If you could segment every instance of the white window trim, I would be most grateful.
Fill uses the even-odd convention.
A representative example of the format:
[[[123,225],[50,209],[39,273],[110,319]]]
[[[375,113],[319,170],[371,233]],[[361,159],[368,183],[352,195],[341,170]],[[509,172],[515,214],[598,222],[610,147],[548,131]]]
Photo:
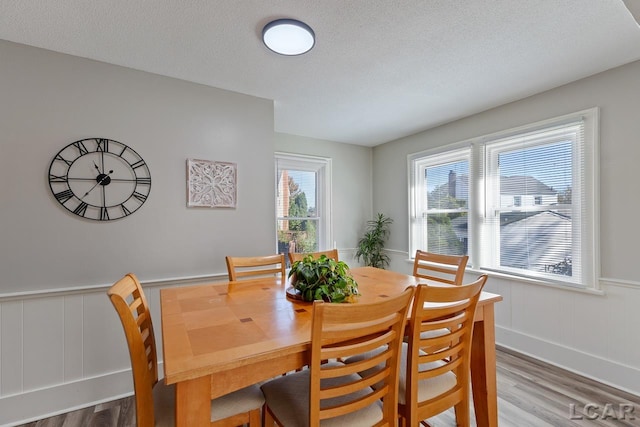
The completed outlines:
[[[413,257],[417,248],[422,245],[416,242],[417,235],[413,223],[424,219],[420,213],[424,213],[427,209],[422,204],[423,199],[416,196],[416,188],[423,186],[416,184],[423,181],[424,172],[428,167],[460,161],[468,161],[471,170],[471,158],[468,144],[465,146],[445,151],[437,150],[433,152],[423,152],[410,156],[409,165],[409,206],[410,217],[409,220],[409,248],[410,256]],[[433,210],[429,213],[467,212],[470,218],[472,205],[471,200],[469,200],[467,209],[461,209]],[[438,154],[441,154],[436,161],[426,159],[426,157],[432,157]],[[473,197],[470,190],[469,199]]]
[[[332,248],[333,236],[332,205],[332,159],[323,157],[314,156],[282,152],[274,152],[274,159],[275,169],[274,174],[276,193],[278,186],[277,178],[278,163],[290,169],[303,170],[314,172],[318,172],[317,190],[319,195],[317,202],[317,212],[321,213],[319,223],[320,227],[318,233],[319,240],[318,245],[319,250],[326,250]],[[277,193],[274,199],[274,208],[276,212],[276,222],[278,217],[277,210]],[[275,242],[277,252],[277,232]]]
[[[407,155],[409,218],[408,225],[410,258],[414,258],[413,225],[412,220],[415,216],[416,198],[414,181],[416,172],[415,163],[421,158],[440,154],[444,155],[471,146],[469,210],[469,235],[473,237],[469,243],[469,270],[479,272],[487,272],[503,277],[525,282],[548,285],[565,289],[578,288],[592,293],[601,294],[599,282],[600,272],[599,233],[599,224],[600,220],[599,205],[599,107],[594,107],[589,109],[478,137]],[[583,257],[581,268],[581,285],[562,281],[524,277],[501,272],[496,272],[479,269],[480,242],[487,228],[483,226],[486,210],[485,183],[483,182],[486,157],[485,143],[495,141],[523,133],[527,133],[573,122],[581,118],[584,124],[584,192],[584,210],[586,217],[582,219],[581,245],[583,254],[592,254]]]

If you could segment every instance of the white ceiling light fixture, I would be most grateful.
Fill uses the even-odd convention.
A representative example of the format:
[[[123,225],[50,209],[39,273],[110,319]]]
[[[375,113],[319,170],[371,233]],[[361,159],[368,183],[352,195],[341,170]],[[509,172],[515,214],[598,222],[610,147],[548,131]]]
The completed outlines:
[[[262,35],[264,44],[272,51],[282,55],[291,56],[300,55],[305,53],[312,49],[315,43],[315,35],[313,30],[306,24],[300,21],[292,19],[278,19],[267,24],[263,29]]]

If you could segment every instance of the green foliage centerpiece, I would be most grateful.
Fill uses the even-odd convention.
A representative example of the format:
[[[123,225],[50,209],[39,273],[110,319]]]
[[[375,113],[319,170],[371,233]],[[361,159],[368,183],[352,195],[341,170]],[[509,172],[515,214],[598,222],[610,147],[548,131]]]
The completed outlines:
[[[357,284],[349,272],[349,268],[346,263],[329,258],[325,255],[321,255],[316,259],[311,255],[307,255],[302,260],[294,262],[288,275],[292,286],[296,293],[296,297],[305,301],[323,300],[329,302],[339,303],[346,302],[352,303],[357,301],[357,296],[359,296]]]

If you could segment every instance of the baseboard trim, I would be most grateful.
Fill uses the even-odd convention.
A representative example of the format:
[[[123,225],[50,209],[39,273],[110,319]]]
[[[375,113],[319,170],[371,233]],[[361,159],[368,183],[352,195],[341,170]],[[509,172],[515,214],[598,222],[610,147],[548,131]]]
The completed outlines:
[[[498,345],[583,376],[640,397],[640,370],[636,368],[603,358],[603,357],[575,350],[575,349],[541,339],[496,325],[496,341]]]
[[[133,394],[132,374],[130,370],[126,370],[91,378],[50,387],[7,396],[0,397],[0,426],[15,426],[28,423],[80,409],[119,399]]]

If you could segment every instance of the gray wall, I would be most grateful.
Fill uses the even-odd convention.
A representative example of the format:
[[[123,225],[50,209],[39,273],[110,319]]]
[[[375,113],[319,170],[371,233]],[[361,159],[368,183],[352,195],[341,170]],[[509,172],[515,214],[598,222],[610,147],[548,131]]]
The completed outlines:
[[[0,206],[0,294],[14,292],[107,284],[130,270],[144,280],[226,273],[224,256],[274,252],[275,245],[274,176],[273,106],[271,101],[79,58],[0,41],[0,192],[2,199]],[[87,137],[103,137],[117,140],[129,145],[147,161],[152,175],[151,193],[146,203],[131,216],[112,222],[99,222],[81,219],[63,209],[52,196],[47,179],[49,164],[54,155],[67,144]],[[238,200],[236,209],[186,208],[186,158],[236,162],[238,169]]]
[[[408,218],[407,155],[424,150],[594,107],[600,107],[600,209],[599,228],[601,271],[600,285],[604,295],[595,295],[536,285],[532,283],[491,275],[486,289],[503,295],[504,301],[497,305],[497,338],[499,343],[631,391],[640,394],[640,342],[637,331],[640,320],[640,313],[636,306],[640,298],[640,275],[636,266],[640,233],[634,214],[640,207],[640,194],[637,190],[640,124],[640,62],[635,62],[558,88],[411,136],[376,147],[373,151],[373,210],[385,212],[394,219],[389,246],[393,257],[391,269],[409,272],[412,264],[408,261]]]
[[[226,279],[224,256],[275,252],[275,200],[274,151],[332,157],[334,237],[343,258],[349,259],[371,209],[371,149],[273,132],[273,106],[271,101],[7,42],[0,42],[0,312],[0,425],[18,424],[133,393],[129,358],[121,325],[105,293],[107,287],[130,270],[141,278],[150,304],[161,356],[159,293],[161,287]],[[50,191],[46,176],[52,157],[65,145],[86,137],[107,137],[130,145],[148,162],[152,176],[151,196],[138,212],[121,220],[105,223],[79,219],[58,205]],[[238,170],[238,205],[236,209],[186,209],[186,158],[237,162]]]

